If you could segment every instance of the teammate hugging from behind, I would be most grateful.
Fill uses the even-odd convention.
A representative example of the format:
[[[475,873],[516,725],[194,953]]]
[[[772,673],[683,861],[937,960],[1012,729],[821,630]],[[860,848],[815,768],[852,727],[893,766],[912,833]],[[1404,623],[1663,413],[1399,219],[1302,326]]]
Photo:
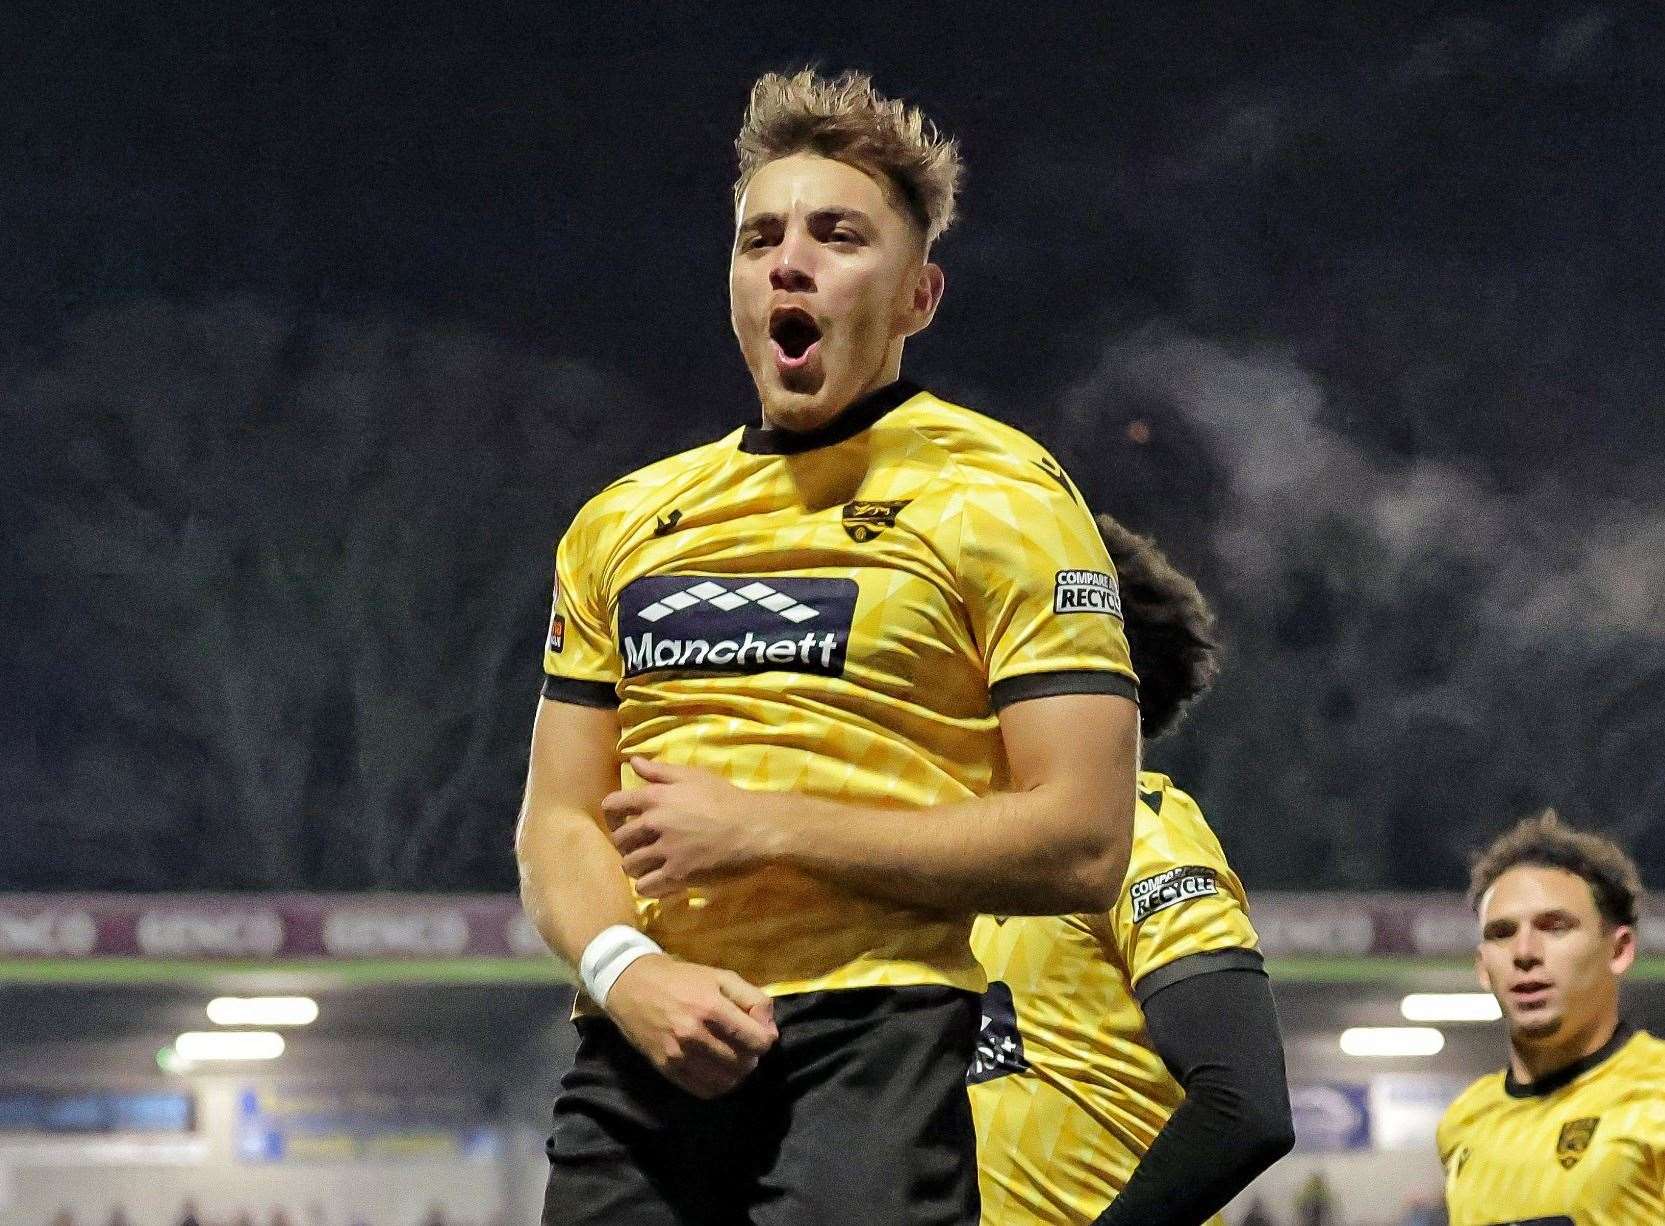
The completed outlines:
[[[970,1082],[979,1142],[984,1226],[1194,1226],[1205,1221],[1292,1146],[1293,1137],[1278,1020],[1243,890],[1195,802],[1164,775],[1141,771],[1130,870],[1112,909],[1052,917],[983,916],[974,927],[973,946],[990,979]],[[1212,614],[1197,588],[1149,541],[1104,515],[1098,519],[1116,567],[1127,636],[1140,685],[1144,737],[1158,738],[1178,724],[1187,705],[1210,686],[1218,669]]]

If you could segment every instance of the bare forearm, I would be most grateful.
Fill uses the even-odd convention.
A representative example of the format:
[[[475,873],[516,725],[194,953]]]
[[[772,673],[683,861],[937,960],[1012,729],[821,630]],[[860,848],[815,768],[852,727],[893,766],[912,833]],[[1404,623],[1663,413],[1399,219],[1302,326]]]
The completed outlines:
[[[516,846],[523,906],[547,945],[571,967],[576,968],[587,945],[600,931],[615,924],[636,925],[635,904],[616,850],[598,825],[585,814],[558,811],[522,812]]]
[[[1061,787],[1045,785],[1023,792],[1005,793],[924,810],[869,809],[789,795],[779,796],[778,837],[772,859],[865,895],[932,909],[1009,914],[1050,914],[1102,909],[1111,905],[1127,866],[1133,798],[1131,784],[1125,802],[1100,803],[1096,813],[1088,800]]]

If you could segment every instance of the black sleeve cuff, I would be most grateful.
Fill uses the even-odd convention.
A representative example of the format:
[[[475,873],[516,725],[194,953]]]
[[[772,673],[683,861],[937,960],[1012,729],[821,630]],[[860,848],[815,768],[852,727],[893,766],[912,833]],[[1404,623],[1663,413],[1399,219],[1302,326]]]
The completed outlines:
[[[615,708],[620,704],[614,685],[603,682],[594,682],[558,677],[546,674],[542,690],[543,698],[582,706],[604,708]]]
[[[1258,950],[1237,947],[1202,952],[1185,956],[1156,969],[1143,977],[1134,986],[1135,996],[1142,1007],[1157,991],[1197,975],[1226,970],[1249,970],[1264,974],[1264,958]]]
[[[1138,683],[1124,674],[1107,670],[1070,670],[1028,674],[999,681],[990,686],[991,702],[996,712],[1017,701],[1067,694],[1113,694],[1138,702]]]

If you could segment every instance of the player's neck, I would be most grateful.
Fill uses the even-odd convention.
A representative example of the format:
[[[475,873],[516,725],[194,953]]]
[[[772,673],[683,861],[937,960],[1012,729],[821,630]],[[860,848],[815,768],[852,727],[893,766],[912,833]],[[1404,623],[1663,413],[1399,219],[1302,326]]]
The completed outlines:
[[[783,403],[772,410],[767,398],[762,405],[761,423],[764,428],[799,433],[820,429],[829,425],[853,405],[861,403],[876,392],[894,383],[900,378],[901,346],[899,342],[893,346],[876,372],[852,395],[845,397],[842,402],[832,406],[803,406]]]
[[[1596,1053],[1612,1039],[1620,1024],[1620,1020],[1616,1012],[1602,1015],[1586,1025],[1538,1041],[1524,1036],[1511,1036],[1509,1057],[1511,1074],[1517,1083],[1527,1085],[1540,1081]]]

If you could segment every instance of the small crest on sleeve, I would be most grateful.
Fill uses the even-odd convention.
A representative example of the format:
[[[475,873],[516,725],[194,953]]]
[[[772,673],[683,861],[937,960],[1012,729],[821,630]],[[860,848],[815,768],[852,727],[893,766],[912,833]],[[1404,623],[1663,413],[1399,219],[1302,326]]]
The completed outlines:
[[[547,642],[547,650],[553,653],[561,653],[564,643],[564,617],[560,611],[560,588],[558,574],[555,580]]]
[[[1191,865],[1176,867],[1134,882],[1129,891],[1132,904],[1132,920],[1136,925],[1155,913],[1201,898],[1218,894],[1217,871],[1207,866]]]

